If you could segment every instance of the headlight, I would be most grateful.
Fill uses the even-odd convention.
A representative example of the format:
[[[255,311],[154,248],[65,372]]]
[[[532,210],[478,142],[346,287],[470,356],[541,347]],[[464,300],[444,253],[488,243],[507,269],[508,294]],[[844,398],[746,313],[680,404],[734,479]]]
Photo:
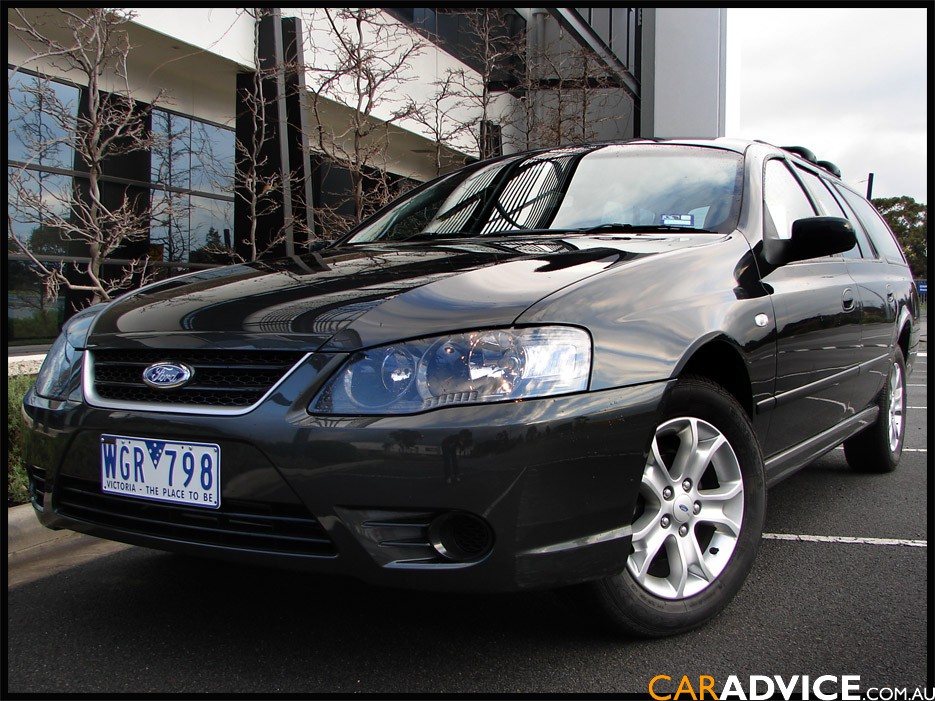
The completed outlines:
[[[578,392],[587,389],[591,359],[591,340],[585,330],[569,327],[553,326],[532,328],[484,330],[411,341],[355,353],[318,394],[309,407],[312,413],[343,414],[408,414],[447,405],[496,402]]]
[[[49,350],[38,374],[35,386],[35,392],[42,397],[59,400],[68,399],[79,402],[81,398],[81,388],[80,375],[82,355],[91,325],[101,309],[103,305],[95,305],[79,312],[68,320],[64,326],[61,333]]]

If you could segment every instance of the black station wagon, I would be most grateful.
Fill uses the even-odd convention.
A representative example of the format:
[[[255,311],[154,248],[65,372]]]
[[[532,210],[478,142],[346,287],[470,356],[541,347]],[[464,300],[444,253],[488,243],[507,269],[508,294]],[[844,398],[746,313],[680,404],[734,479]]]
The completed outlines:
[[[27,460],[34,505],[43,524],[150,547],[356,577],[375,584],[444,590],[495,591],[560,587],[625,632],[651,636],[685,632],[725,608],[750,571],[764,523],[767,487],[843,443],[847,462],[857,470],[890,471],[899,461],[905,431],[906,379],[917,353],[919,298],[900,247],[873,206],[807,150],[722,139],[711,141],[636,141],[549,149],[475,163],[417,188],[332,245],[295,256],[203,271],[160,282],[74,315],[54,344],[24,405],[28,423]]]

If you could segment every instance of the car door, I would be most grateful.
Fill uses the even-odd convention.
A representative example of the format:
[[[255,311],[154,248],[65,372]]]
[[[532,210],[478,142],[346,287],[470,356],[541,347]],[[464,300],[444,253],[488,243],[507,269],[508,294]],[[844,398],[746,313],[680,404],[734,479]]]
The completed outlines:
[[[852,403],[853,379],[857,364],[855,354],[861,339],[860,322],[861,314],[858,293],[842,256],[836,255],[789,263],[771,272],[762,279],[771,291],[777,332],[775,403],[764,450],[766,456],[774,455],[832,427],[854,413]],[[818,215],[815,206],[783,159],[767,160],[764,172],[764,237],[789,238],[794,220]]]
[[[868,201],[846,188],[840,186],[835,189],[843,196],[845,209],[857,232],[867,242],[862,246],[867,252],[860,257],[846,259],[849,271],[857,283],[863,309],[861,368],[856,389],[855,403],[860,407],[870,404],[881,388],[889,367],[891,354],[897,336],[898,300],[905,295],[906,282],[910,274],[904,257],[883,219]]]
[[[852,382],[853,390],[852,401],[858,410],[869,404],[880,389],[888,366],[889,351],[895,335],[896,307],[891,267],[872,243],[862,220],[872,217],[883,223],[866,200],[843,187],[837,188],[815,173],[801,168],[797,169],[822,214],[848,218],[854,228],[859,244],[843,255],[848,271],[856,286],[861,310],[861,343],[855,351],[859,372]],[[854,207],[862,207],[860,217],[856,216]],[[897,248],[896,254],[902,259]]]

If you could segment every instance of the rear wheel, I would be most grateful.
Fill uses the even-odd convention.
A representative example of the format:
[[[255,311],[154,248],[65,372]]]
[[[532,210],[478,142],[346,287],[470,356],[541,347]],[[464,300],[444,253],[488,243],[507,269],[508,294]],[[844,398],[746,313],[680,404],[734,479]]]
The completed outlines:
[[[860,433],[844,442],[845,456],[850,467],[856,471],[881,473],[894,471],[900,459],[906,430],[905,417],[906,402],[905,363],[901,349],[897,347],[882,391],[878,400],[879,412],[876,421]]]
[[[642,478],[637,505],[632,522],[632,548],[625,570],[614,576],[576,587],[573,593],[620,630],[633,634],[654,637],[685,632],[706,622],[722,610],[736,594],[750,570],[761,535],[765,513],[765,483],[762,458],[749,419],[735,399],[721,387],[703,378],[686,378],[680,381],[669,397],[662,420],[656,428]]]

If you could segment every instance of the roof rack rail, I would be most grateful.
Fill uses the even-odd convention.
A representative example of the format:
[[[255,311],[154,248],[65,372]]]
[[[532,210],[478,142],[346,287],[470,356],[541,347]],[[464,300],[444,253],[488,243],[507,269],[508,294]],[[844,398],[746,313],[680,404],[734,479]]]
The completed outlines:
[[[842,174],[840,168],[833,163],[829,161],[825,160],[818,160],[817,165],[839,178],[841,178]]]
[[[781,149],[799,156],[809,162],[817,165],[818,161],[817,156],[808,148],[800,146],[782,146]]]

